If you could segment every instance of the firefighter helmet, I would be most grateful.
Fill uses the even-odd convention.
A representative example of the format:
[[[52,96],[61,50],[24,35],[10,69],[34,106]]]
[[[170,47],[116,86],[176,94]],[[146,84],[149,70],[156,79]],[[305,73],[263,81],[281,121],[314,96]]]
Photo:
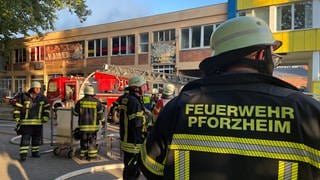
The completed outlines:
[[[225,22],[218,27],[216,31],[212,34],[211,39],[211,43],[210,45],[213,51],[213,56],[217,56],[224,53],[231,51],[248,47],[265,45],[268,46],[268,45],[273,46],[273,50],[278,49],[283,43],[274,39],[273,35],[268,26],[264,21],[256,17],[248,16],[243,16],[241,17],[234,18]]]
[[[31,84],[31,88],[41,88],[41,83],[37,81],[33,81]]]
[[[94,95],[95,94],[94,89],[92,86],[86,86],[84,90],[84,94],[87,95]]]
[[[129,79],[129,87],[134,87],[132,86],[139,87],[140,87],[144,85],[145,83],[146,85],[146,80],[141,76],[133,76],[133,77]]]
[[[169,83],[164,85],[163,94],[167,95],[168,96],[173,95],[175,91],[175,86],[172,84]]]
[[[159,90],[155,88],[152,89],[152,94],[158,94],[159,92]]]

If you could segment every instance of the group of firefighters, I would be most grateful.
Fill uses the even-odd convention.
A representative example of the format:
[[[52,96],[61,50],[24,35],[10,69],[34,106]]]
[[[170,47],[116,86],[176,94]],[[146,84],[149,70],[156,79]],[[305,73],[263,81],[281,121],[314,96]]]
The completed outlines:
[[[200,63],[199,67],[204,77],[198,80],[193,81],[184,86],[178,96],[174,97],[176,91],[174,85],[170,84],[165,85],[160,98],[154,98],[154,105],[146,106],[151,100],[144,99],[147,89],[146,80],[141,76],[135,76],[129,79],[129,85],[115,103],[119,115],[120,137],[120,147],[123,152],[123,161],[124,165],[123,174],[123,179],[138,179],[142,171],[147,179],[320,179],[320,103],[314,99],[303,94],[295,87],[272,76],[275,63],[279,57],[272,52],[281,46],[282,42],[275,40],[267,24],[261,19],[254,17],[238,17],[222,23],[212,35],[210,40],[213,56],[207,58]],[[32,138],[32,156],[39,157],[39,143],[38,133],[34,133],[48,120],[49,106],[47,99],[41,95],[37,96],[39,89],[39,84],[35,82],[29,92],[22,95],[15,105],[14,118],[21,125],[18,131],[22,136],[20,152],[22,162],[26,159],[30,138]],[[89,159],[95,158],[97,152],[95,138],[100,122],[104,121],[102,104],[94,96],[94,89],[88,85],[84,91],[85,97],[76,103],[74,113],[79,116],[79,127],[82,132],[81,141],[81,157]]]

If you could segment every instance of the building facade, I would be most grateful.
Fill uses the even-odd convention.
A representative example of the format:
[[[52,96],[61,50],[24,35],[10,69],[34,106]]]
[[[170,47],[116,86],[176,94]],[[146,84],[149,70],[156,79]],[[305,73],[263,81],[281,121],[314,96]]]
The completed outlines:
[[[320,19],[318,15],[320,8],[320,0],[229,0],[225,3],[141,18],[140,18],[56,32],[49,33],[41,37],[34,36],[15,40],[15,49],[11,54],[10,59],[0,62],[7,62],[2,64],[4,70],[0,72],[0,92],[12,92],[28,89],[32,80],[37,80],[46,84],[51,77],[72,75],[85,76],[92,72],[102,68],[104,64],[108,64],[131,67],[159,72],[197,76],[201,76],[197,66],[204,58],[211,55],[210,42],[210,36],[217,26],[229,18],[237,16],[256,16],[265,20],[269,25],[276,39],[281,40],[284,45],[276,51],[283,56],[282,62],[278,70],[296,67],[306,71],[305,78],[289,76],[285,73],[274,73],[281,78],[293,83],[298,86],[304,86],[309,91],[320,94]]]
[[[198,67],[201,60],[211,55],[211,51],[209,46],[211,34],[220,23],[224,22],[227,18],[227,4],[225,3],[169,13],[122,21],[99,25],[49,33],[41,37],[34,36],[15,40],[15,50],[11,53],[11,57],[5,64],[4,70],[0,75],[0,86],[2,91],[9,91],[13,93],[19,91],[29,89],[31,81],[36,80],[46,84],[50,78],[60,76],[66,76],[70,75],[85,76],[104,67],[104,64],[109,64],[130,67],[174,74],[182,74],[194,76],[199,76]]]
[[[284,44],[276,52],[283,55],[282,62],[280,68],[286,69],[288,66],[301,68],[305,69],[307,73],[306,81],[307,81],[305,85],[308,91],[315,93],[320,94],[320,20],[319,16],[320,6],[320,0],[241,0],[228,0],[228,17],[241,16],[255,16],[264,19],[269,25],[276,39],[281,40]],[[284,75],[281,78],[293,83],[297,78],[293,79]]]

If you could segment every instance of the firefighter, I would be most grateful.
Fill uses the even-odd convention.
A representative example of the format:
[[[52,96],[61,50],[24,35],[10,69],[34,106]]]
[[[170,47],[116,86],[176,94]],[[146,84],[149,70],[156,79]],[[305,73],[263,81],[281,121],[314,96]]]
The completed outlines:
[[[174,98],[175,94],[175,86],[173,84],[169,83],[168,83],[164,85],[163,92],[160,99],[157,101],[156,105],[153,110],[153,115],[154,120],[156,120],[162,108],[173,98]]]
[[[151,108],[152,112],[155,107],[157,103],[160,98],[159,90],[157,88],[153,88],[152,90],[151,101]]]
[[[311,97],[304,94],[292,85],[272,76],[274,63],[278,56],[274,54],[274,50],[278,49],[282,43],[274,38],[267,24],[261,19],[254,17],[243,16],[228,20],[220,25],[211,37],[211,47],[214,51],[212,56],[203,60],[199,66],[204,75],[201,79],[193,81],[185,85],[181,93],[167,104],[161,112],[141,151],[141,169],[148,179],[245,179],[249,180],[264,179],[272,180],[287,179],[320,179],[320,103]]]
[[[128,88],[129,92],[119,97],[118,102],[119,102],[120,124],[120,147],[123,152],[123,160],[124,164],[123,175],[123,179],[136,179],[140,176],[140,171],[137,164],[141,146],[146,135],[147,131],[148,118],[145,112],[145,108],[143,102],[143,97],[146,90],[146,82],[144,78],[140,76],[134,76],[129,79],[129,86]]]
[[[49,120],[50,112],[50,105],[48,100],[41,92],[41,83],[37,81],[33,81],[31,84],[31,88],[27,92],[21,93],[15,97],[14,110],[13,114],[14,118],[17,123],[16,131],[18,135],[22,135],[21,137],[20,148],[19,152],[21,161],[25,161],[27,157],[29,149],[30,139],[31,141],[31,151],[32,157],[40,158],[40,153],[39,151],[42,140],[43,123],[45,123]]]
[[[99,129],[99,125],[103,127],[104,119],[104,108],[102,104],[98,99],[94,97],[95,94],[93,86],[86,86],[84,90],[84,94],[85,96],[76,103],[74,111],[74,115],[78,116],[78,124],[80,131],[81,136],[80,141],[80,159],[85,159],[89,161],[92,159],[96,159],[98,150],[97,149],[97,133]]]

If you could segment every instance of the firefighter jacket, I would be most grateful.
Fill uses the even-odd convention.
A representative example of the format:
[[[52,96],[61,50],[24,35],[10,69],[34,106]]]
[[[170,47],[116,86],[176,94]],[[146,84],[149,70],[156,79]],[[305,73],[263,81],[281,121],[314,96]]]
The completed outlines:
[[[305,95],[294,87],[281,80],[273,77],[255,73],[238,73],[236,74],[226,74],[213,77],[207,77],[192,82],[186,85],[181,93],[167,104],[160,114],[152,130],[142,148],[141,157],[142,170],[148,179],[244,179],[248,180],[266,179],[270,180],[291,179],[320,179],[320,103],[311,97]]]
[[[142,98],[137,96],[132,91],[119,97],[118,102],[119,102],[120,126],[120,142],[121,150],[127,152],[135,154],[139,153],[145,136],[147,132],[148,120],[145,110]]]
[[[30,93],[26,92],[24,93],[20,93],[16,98],[16,102],[14,105],[14,109],[13,116],[15,121],[20,125],[41,125],[49,120],[50,114],[50,105],[48,100],[44,95],[40,94],[39,93],[36,97],[32,98]]]
[[[85,95],[85,97],[84,97],[76,103],[74,111],[74,115],[79,116],[78,120],[78,124],[81,132],[95,132],[99,130],[99,124],[104,121],[104,108],[99,100],[94,97],[90,95]]]

